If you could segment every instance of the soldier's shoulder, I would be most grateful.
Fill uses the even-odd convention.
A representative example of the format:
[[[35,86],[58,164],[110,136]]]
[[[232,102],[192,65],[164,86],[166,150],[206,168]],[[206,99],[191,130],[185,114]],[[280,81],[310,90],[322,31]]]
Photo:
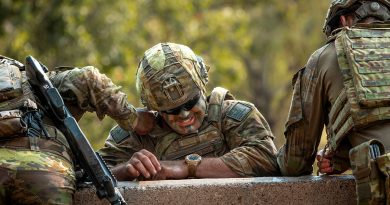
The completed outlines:
[[[232,120],[239,122],[241,122],[245,120],[250,114],[253,110],[256,110],[255,106],[251,103],[246,101],[236,100],[226,100],[223,102],[222,111],[223,115],[226,116],[225,119]]]
[[[331,42],[330,42],[318,49],[311,55],[306,65],[306,69],[307,71],[317,69],[321,66],[321,62],[326,62],[331,60],[332,59],[337,59],[337,56],[335,46],[333,41]]]
[[[335,47],[334,45],[334,41],[332,41],[319,48],[315,51],[314,51],[310,57],[311,60],[318,61],[318,59],[322,58],[329,53],[336,53]]]

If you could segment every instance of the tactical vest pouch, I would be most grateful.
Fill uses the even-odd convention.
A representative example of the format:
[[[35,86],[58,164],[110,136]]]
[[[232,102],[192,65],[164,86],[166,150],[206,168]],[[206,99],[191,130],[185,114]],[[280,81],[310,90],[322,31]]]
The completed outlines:
[[[387,106],[390,106],[390,28],[354,28],[352,29],[344,29],[341,33],[340,39],[343,45],[347,65],[350,69],[353,86],[355,90],[357,101],[362,108],[375,108]]]
[[[178,136],[178,134],[174,133],[170,133],[157,142],[156,149],[156,154],[159,159],[166,160],[174,160],[183,159],[187,155],[195,153],[205,157],[213,157],[220,156],[226,152],[226,151],[220,131],[213,125],[209,125],[209,127],[199,133],[183,137]]]
[[[6,111],[19,109],[23,107],[30,109],[37,109],[36,101],[27,78],[26,75],[23,64],[17,61],[4,56],[0,56],[0,111]]]
[[[7,100],[13,99],[22,95],[23,93],[21,75],[19,68],[14,65],[9,64],[8,61],[7,61],[3,59],[0,63],[0,102],[3,102]]]
[[[385,177],[385,191],[387,200],[387,204],[389,204],[390,202],[390,153],[387,153],[377,158],[377,163],[380,170]]]
[[[6,137],[8,138],[17,136],[22,134],[26,132],[27,130],[27,125],[23,122],[22,118],[22,114],[20,110],[12,110],[8,111],[1,111],[0,114],[0,138],[4,138]]]
[[[383,145],[379,141],[375,140],[371,140],[357,146],[350,150],[350,158],[352,171],[355,178],[356,184],[356,190],[358,198],[358,204],[384,204],[385,200],[384,177],[382,173],[381,173],[375,160],[371,157],[372,151],[370,151],[370,145],[375,144],[379,147],[381,153],[383,153],[384,149]]]

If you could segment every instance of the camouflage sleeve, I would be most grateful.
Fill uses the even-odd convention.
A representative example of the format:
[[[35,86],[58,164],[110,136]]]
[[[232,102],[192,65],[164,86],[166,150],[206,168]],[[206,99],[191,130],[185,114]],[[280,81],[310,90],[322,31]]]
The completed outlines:
[[[59,91],[63,97],[65,102],[70,105],[70,111],[76,116],[82,116],[82,113],[87,111],[96,113],[99,119],[103,119],[106,114],[117,122],[123,129],[132,130],[136,121],[136,117],[137,117],[135,108],[127,102],[127,97],[124,93],[120,91],[120,87],[116,86],[106,75],[99,73],[98,69],[91,66],[80,68],[75,68],[71,70],[50,72],[49,76],[54,85]],[[75,107],[78,109],[71,109]]]
[[[280,168],[282,175],[290,176],[307,175],[312,173],[312,165],[316,152],[314,148],[319,141],[320,133],[310,137],[304,134],[307,129],[309,124],[305,123],[302,105],[302,80],[302,76],[305,70],[301,69],[294,77],[295,82],[294,87],[290,109],[286,126],[285,134],[286,142],[283,146],[279,151],[277,156],[278,164]],[[313,105],[307,105],[311,107],[306,109],[312,109]],[[308,88],[309,90],[312,88]]]
[[[151,138],[148,136],[143,136],[141,137],[135,133],[131,131],[127,131],[123,129],[116,125],[110,132],[108,137],[103,147],[98,151],[101,155],[109,167],[113,167],[119,164],[126,162],[131,158],[134,153],[139,151],[142,149],[146,149],[154,153],[154,145]]]
[[[242,176],[263,176],[278,175],[279,173],[276,160],[276,148],[273,142],[273,135],[268,124],[265,119],[257,109],[250,103],[238,101],[225,101],[224,103],[227,111],[224,117],[222,127],[223,132],[228,145],[231,151],[222,156],[221,158],[226,165],[230,167],[233,171]]]
[[[307,175],[313,172],[313,165],[324,126],[327,119],[327,114],[332,102],[336,99],[343,86],[341,79],[339,83],[334,83],[336,78],[341,78],[340,71],[336,72],[338,68],[337,57],[334,49],[332,49],[332,45],[328,44],[315,52],[308,61],[305,68],[300,70],[294,77],[293,82],[294,87],[290,109],[285,131],[286,143],[279,151],[277,155],[277,159],[282,175],[292,176]]]

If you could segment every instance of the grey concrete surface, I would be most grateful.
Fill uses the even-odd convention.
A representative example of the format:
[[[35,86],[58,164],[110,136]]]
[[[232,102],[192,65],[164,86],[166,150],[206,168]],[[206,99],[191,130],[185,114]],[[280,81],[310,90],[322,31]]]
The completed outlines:
[[[167,204],[171,205],[182,204],[196,205],[211,204],[266,204],[285,205],[290,204],[294,205],[311,204],[341,205],[356,204],[355,183],[353,177],[348,175],[340,176],[314,176],[292,177],[267,177],[245,178],[211,179],[199,179],[152,181],[130,182],[120,182],[118,186],[128,204]],[[98,204],[96,205],[109,204],[106,200],[99,200],[95,195],[94,188],[85,188],[76,192],[75,201],[77,205]]]

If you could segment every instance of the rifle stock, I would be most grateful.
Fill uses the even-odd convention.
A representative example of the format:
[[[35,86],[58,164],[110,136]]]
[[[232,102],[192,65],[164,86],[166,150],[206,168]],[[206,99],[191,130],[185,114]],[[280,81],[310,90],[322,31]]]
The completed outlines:
[[[96,189],[96,192],[99,198],[106,198],[111,204],[120,205],[125,205],[126,203],[118,189],[116,180],[107,166],[99,154],[94,151],[86,137],[78,125],[78,123],[68,110],[64,103],[62,98],[57,89],[53,85],[45,73],[47,69],[31,56],[27,56],[26,59],[26,75],[36,94],[42,98],[41,102],[44,103],[44,110],[50,115],[52,115],[57,126],[65,136],[77,163],[89,177]]]

